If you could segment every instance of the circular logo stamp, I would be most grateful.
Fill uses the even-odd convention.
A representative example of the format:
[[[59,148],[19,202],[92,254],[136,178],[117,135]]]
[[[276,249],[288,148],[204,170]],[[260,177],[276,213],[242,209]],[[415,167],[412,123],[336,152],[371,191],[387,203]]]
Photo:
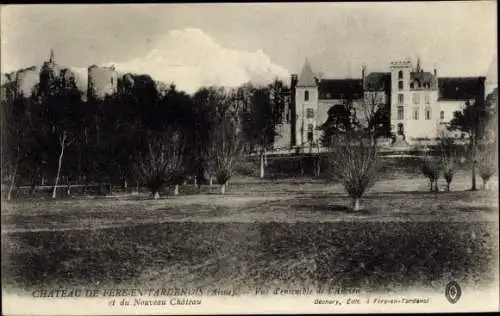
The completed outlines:
[[[461,289],[459,285],[456,281],[450,281],[446,286],[445,295],[448,301],[452,304],[454,304],[460,299],[461,295]]]

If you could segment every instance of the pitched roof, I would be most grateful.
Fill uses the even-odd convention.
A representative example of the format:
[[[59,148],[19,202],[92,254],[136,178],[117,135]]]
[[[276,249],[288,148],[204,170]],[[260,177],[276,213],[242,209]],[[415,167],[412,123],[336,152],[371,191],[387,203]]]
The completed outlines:
[[[359,99],[363,97],[363,79],[324,79],[319,82],[319,99],[339,99],[344,98]]]
[[[391,73],[389,72],[371,72],[365,76],[364,85],[364,89],[371,91],[382,91],[382,90],[386,91],[391,89]]]
[[[439,100],[450,101],[457,101],[474,99],[478,97],[484,100],[485,86],[485,77],[446,77],[444,78],[438,78],[439,94]]]
[[[316,80],[309,63],[308,59],[306,59],[300,75],[298,79],[297,87],[313,87],[317,86]]]
[[[410,75],[410,82],[414,84],[414,88],[417,89],[421,87],[426,87],[424,86],[428,85],[428,88],[435,89],[437,86],[437,82],[436,78],[433,74],[429,72],[418,71],[416,72],[411,72]]]

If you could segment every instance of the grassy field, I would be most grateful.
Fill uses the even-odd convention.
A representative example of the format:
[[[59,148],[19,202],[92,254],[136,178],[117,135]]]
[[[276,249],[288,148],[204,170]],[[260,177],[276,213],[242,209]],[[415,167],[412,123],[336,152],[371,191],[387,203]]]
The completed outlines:
[[[452,279],[479,286],[494,283],[498,264],[498,198],[494,192],[466,192],[470,180],[467,174],[458,174],[450,192],[429,193],[426,180],[410,175],[384,179],[368,191],[362,202],[366,210],[355,213],[349,210],[350,201],[340,185],[326,184],[320,180],[252,181],[234,178],[225,197],[215,194],[216,189],[203,188],[201,194],[192,195],[193,190],[183,187],[179,196],[165,196],[159,200],[150,200],[147,195],[128,195],[93,198],[87,197],[70,198],[53,201],[49,199],[21,199],[2,205],[2,284],[8,289],[28,289],[39,286],[128,286],[139,285],[143,287],[176,286],[217,286],[243,289],[256,286],[329,286],[362,286],[365,290],[382,291],[417,286],[443,288],[443,284]]]

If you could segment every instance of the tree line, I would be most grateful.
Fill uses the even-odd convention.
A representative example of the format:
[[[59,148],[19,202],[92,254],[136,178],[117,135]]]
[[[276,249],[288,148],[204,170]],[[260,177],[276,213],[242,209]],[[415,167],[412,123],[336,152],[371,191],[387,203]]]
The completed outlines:
[[[191,96],[177,89],[173,84],[165,89],[158,89],[156,82],[148,75],[127,75],[133,80],[119,80],[117,92],[102,99],[91,95],[84,102],[83,93],[77,87],[73,77],[48,73],[40,72],[40,80],[29,97],[19,93],[15,83],[6,84],[2,97],[2,140],[2,187],[8,187],[8,198],[17,184],[31,185],[33,194],[36,187],[42,185],[53,185],[52,197],[56,198],[58,185],[63,177],[68,184],[111,183],[149,188],[156,197],[164,184],[178,185],[188,177],[194,178],[200,183],[214,180],[220,184],[222,193],[231,175],[236,158],[244,154],[257,151],[263,156],[278,136],[277,127],[283,120],[287,87],[279,79],[268,85],[257,86],[246,84],[234,89],[226,89],[215,87],[202,87]]]
[[[278,79],[268,86],[254,86],[249,83],[233,89],[205,87],[190,95],[176,89],[175,84],[160,90],[149,75],[128,75],[126,80],[119,80],[117,92],[102,99],[90,95],[85,102],[73,78],[41,72],[40,81],[29,97],[19,94],[15,84],[6,85],[2,98],[2,187],[8,187],[8,199],[16,185],[30,183],[32,194],[38,185],[52,185],[52,198],[57,197],[57,188],[63,179],[68,184],[120,183],[126,188],[129,184],[148,188],[156,199],[166,183],[175,187],[174,194],[178,193],[179,185],[188,177],[199,183],[217,181],[223,194],[235,166],[242,156],[254,152],[260,156],[260,176],[264,177],[265,155],[278,135],[276,126],[283,122],[290,90]],[[379,168],[377,139],[381,136],[391,136],[388,104],[375,92],[368,92],[355,108],[353,98],[346,98],[343,103],[330,109],[327,120],[321,127],[323,132],[321,142],[331,149],[328,158],[331,179],[342,183],[346,191],[353,199],[353,209],[360,209],[360,200],[365,190],[375,183]],[[472,190],[476,189],[475,178],[476,164],[485,183],[496,170],[497,125],[495,120],[498,107],[496,90],[485,99],[466,103],[461,111],[456,112],[449,126],[450,130],[460,130],[470,135],[469,157],[472,164]],[[449,185],[452,179],[457,157],[452,151],[454,147],[441,143],[441,155],[438,162],[425,158],[422,165],[423,174],[430,179],[431,189],[442,173]],[[318,155],[318,173],[320,163]]]

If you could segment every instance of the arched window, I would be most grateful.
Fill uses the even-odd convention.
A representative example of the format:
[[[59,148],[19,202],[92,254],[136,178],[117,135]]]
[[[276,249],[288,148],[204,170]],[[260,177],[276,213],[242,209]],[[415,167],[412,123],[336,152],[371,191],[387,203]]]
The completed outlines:
[[[309,101],[309,91],[307,90],[305,90],[304,95],[304,101]]]
[[[398,79],[403,79],[403,72],[401,69],[398,73]]]
[[[443,120],[444,118],[444,111],[440,111],[440,119]]]

